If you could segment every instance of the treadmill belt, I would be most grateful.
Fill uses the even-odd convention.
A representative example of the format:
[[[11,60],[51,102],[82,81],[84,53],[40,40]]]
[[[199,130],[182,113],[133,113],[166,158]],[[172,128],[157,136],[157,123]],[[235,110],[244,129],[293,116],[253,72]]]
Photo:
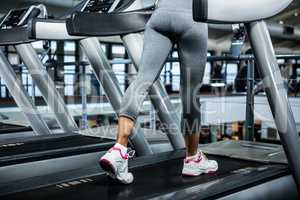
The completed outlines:
[[[255,162],[245,161],[223,157],[209,156],[210,159],[216,159],[219,164],[219,170],[217,173],[204,175],[197,177],[184,177],[181,175],[182,163],[182,159],[175,159],[161,162],[147,166],[141,166],[133,169],[132,171],[135,177],[135,182],[132,184],[127,186],[121,185],[111,180],[105,175],[101,175],[85,179],[82,179],[59,184],[41,189],[18,193],[3,197],[0,199],[19,200],[23,199],[38,200],[66,200],[64,199],[73,200],[85,200],[108,199],[112,200],[117,199],[146,199],[154,197],[158,197],[162,195],[171,194],[177,191],[202,184],[213,184],[224,181],[225,177],[233,176],[237,174],[242,177],[249,168],[255,169],[261,167],[265,164]],[[264,174],[269,177],[272,170],[272,173],[284,170],[285,171],[287,167],[283,165],[274,166],[272,165],[268,173],[262,169],[258,170],[260,179],[264,178]],[[167,198],[172,198],[172,196],[167,196]],[[255,175],[253,177],[255,181]]]
[[[8,124],[0,122],[0,134],[14,133],[16,132],[29,131],[33,129],[30,127],[18,125],[10,124]]]
[[[56,138],[52,138],[45,140],[39,140],[26,142],[22,143],[10,144],[0,146],[0,165],[14,164],[10,162],[18,162],[15,160],[22,159],[31,158],[43,155],[61,154],[61,156],[68,154],[72,151],[73,152],[78,151],[82,151],[83,154],[92,149],[96,149],[100,150],[109,148],[112,144],[113,140],[109,139],[79,135],[75,135],[73,136],[69,136]],[[83,151],[84,147],[87,151]],[[86,148],[90,146],[89,150]]]

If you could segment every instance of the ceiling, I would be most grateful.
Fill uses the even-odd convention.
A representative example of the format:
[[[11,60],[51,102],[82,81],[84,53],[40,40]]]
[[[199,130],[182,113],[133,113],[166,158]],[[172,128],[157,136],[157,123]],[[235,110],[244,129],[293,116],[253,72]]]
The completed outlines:
[[[56,16],[60,16],[67,10],[80,2],[82,0],[1,0],[0,5],[0,14],[5,13],[9,10],[13,8],[23,7],[29,5],[39,3],[46,4],[50,15]],[[294,0],[292,4],[283,12],[269,20],[267,21],[276,25],[290,25],[300,29],[300,0]],[[210,29],[209,34],[209,45],[211,50],[214,50],[216,48],[222,48],[220,49],[225,50],[230,46],[231,30]],[[300,52],[300,35],[298,41],[285,39],[276,38],[272,38],[275,45],[278,50],[292,52]],[[143,0],[148,4],[156,0]]]
[[[300,1],[298,0],[294,0],[290,6],[283,12],[276,16],[271,19],[273,21],[277,22],[277,23],[281,22],[285,24],[292,25],[299,27],[300,27]]]

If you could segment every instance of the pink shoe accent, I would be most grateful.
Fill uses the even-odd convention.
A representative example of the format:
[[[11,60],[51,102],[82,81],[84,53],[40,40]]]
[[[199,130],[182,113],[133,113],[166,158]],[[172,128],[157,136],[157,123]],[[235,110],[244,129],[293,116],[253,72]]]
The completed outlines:
[[[99,162],[99,163],[101,167],[104,171],[109,172],[113,174],[115,174],[115,170],[113,166],[109,160],[105,159],[101,159]]]
[[[184,162],[187,163],[193,162],[198,163],[200,163],[202,160],[202,155],[199,155],[197,159],[198,160],[194,160],[194,158],[188,158],[190,159],[186,158],[185,158]]]
[[[130,157],[129,156],[128,154],[123,155],[121,149],[117,147],[113,147],[108,151],[110,152],[115,151],[119,151],[121,157],[126,160]]]

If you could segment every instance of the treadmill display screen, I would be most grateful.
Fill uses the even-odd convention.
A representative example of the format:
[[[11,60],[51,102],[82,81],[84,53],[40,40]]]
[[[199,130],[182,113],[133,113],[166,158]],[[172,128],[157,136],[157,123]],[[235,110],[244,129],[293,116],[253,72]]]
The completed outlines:
[[[23,9],[19,9],[11,10],[8,14],[3,20],[0,25],[1,28],[15,27],[21,25],[25,21],[27,13],[28,13],[28,8],[21,8]]]
[[[117,0],[89,0],[83,8],[82,12],[92,12],[107,13],[116,1]]]

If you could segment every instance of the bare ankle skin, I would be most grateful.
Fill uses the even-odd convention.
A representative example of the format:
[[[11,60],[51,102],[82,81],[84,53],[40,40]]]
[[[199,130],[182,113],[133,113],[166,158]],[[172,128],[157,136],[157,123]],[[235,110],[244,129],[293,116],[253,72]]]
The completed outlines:
[[[125,117],[120,117],[118,122],[118,126],[117,143],[118,143],[126,147],[128,146],[128,143],[129,137],[132,131],[134,126],[134,122],[130,119]]]
[[[189,134],[185,135],[186,151],[186,155],[187,157],[196,155],[198,151],[198,149],[200,134],[198,133],[192,133],[194,134]]]

